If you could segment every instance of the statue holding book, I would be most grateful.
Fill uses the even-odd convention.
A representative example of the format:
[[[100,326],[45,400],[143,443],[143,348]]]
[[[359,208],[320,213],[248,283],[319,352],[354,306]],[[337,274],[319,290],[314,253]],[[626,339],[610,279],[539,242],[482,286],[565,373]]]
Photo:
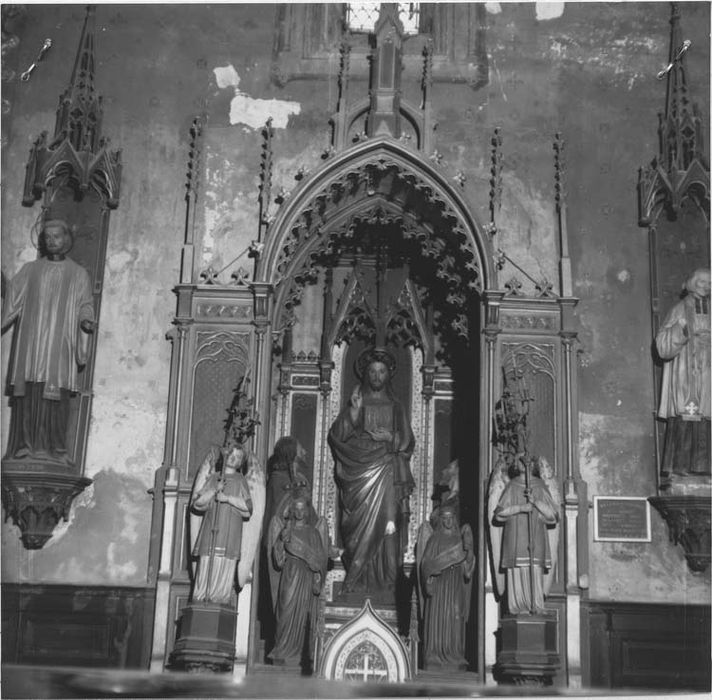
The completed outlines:
[[[393,394],[390,381],[396,368],[394,357],[383,348],[373,348],[362,352],[357,361],[357,375],[362,382],[354,388],[347,403],[331,426],[328,439],[336,462],[335,476],[340,498],[340,531],[343,550],[342,558],[346,571],[342,594],[368,594],[376,598],[389,596],[394,590],[398,567],[402,561],[409,516],[409,498],[414,486],[409,464],[415,441],[405,407]]]

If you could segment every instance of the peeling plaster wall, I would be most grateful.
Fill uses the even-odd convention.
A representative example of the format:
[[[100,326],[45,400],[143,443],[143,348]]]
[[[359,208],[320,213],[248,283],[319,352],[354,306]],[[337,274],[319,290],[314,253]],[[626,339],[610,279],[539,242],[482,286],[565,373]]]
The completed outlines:
[[[3,527],[3,573],[7,581],[143,584],[146,573],[153,473],[162,460],[170,349],[163,336],[172,318],[184,222],[184,189],[189,124],[197,113],[206,112],[204,180],[197,224],[196,267],[220,270],[242,255],[234,267],[253,268],[244,251],[257,233],[257,202],[262,124],[272,115],[275,127],[273,193],[294,188],[298,168],[317,169],[329,138],[328,117],[335,108],[338,56],[334,50],[324,64],[330,80],[293,80],[281,89],[270,82],[274,19],[271,5],[101,5],[97,7],[96,84],[105,101],[104,133],[123,151],[124,168],[120,208],[112,214],[95,380],[95,401],[86,472],[96,483],[76,502],[70,518],[44,550],[27,554],[20,546],[14,526]],[[664,108],[664,84],[654,78],[667,61],[669,7],[667,3],[487,3],[490,83],[477,91],[464,84],[436,83],[433,88],[437,148],[443,155],[445,176],[466,175],[463,196],[482,223],[487,223],[491,136],[497,126],[503,135],[503,187],[496,244],[533,277],[558,280],[552,140],[557,129],[565,136],[570,245],[580,338],[580,467],[590,495],[654,495],[652,374],[646,231],[637,228],[636,171],[657,153],[657,112]],[[27,6],[14,57],[21,71],[32,62],[45,37],[53,37],[53,49],[28,83],[4,83],[3,97],[11,104],[3,119],[2,270],[10,276],[35,255],[27,235],[39,210],[19,205],[29,141],[54,125],[54,109],[70,74],[84,13],[83,6]],[[658,514],[654,511],[652,544],[590,543],[591,599],[600,600],[708,602],[709,576],[691,575]],[[687,59],[690,93],[709,120],[709,4],[681,3],[683,35],[693,41]],[[405,76],[404,97],[418,104],[418,74]],[[351,99],[366,96],[367,82],[351,80]],[[509,265],[500,274],[500,285],[519,272]],[[6,356],[10,338],[6,333],[1,347]]]

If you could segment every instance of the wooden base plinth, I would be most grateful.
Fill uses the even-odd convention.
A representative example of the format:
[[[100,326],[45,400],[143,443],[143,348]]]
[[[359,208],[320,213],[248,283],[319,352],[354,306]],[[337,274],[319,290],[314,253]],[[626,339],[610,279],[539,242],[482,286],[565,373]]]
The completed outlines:
[[[550,685],[554,676],[560,665],[560,660],[557,647],[557,621],[554,615],[521,615],[503,617],[500,629],[501,648],[498,654],[495,670],[495,677],[499,683],[538,686]]]
[[[184,608],[180,621],[176,644],[170,658],[170,667],[193,672],[228,672],[232,670],[235,656],[235,637],[237,621],[237,612],[229,606],[206,603],[191,603]]]

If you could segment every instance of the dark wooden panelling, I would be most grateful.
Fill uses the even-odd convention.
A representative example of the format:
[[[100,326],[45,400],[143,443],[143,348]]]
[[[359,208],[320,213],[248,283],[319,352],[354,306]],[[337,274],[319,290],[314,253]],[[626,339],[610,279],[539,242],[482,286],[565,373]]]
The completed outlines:
[[[295,437],[307,452],[305,467],[307,471],[305,475],[310,484],[314,484],[313,468],[316,458],[314,446],[315,440],[317,413],[317,395],[294,392],[292,399],[291,436]]]
[[[582,633],[588,647],[585,682],[592,687],[617,688],[674,688],[678,690],[710,690],[711,654],[710,634],[711,606],[620,603],[599,603],[588,601],[582,609]]]
[[[156,591],[144,588],[56,585],[2,584],[2,632],[3,636],[2,659],[4,663],[109,667],[116,668],[148,668],[150,655],[152,626]]]

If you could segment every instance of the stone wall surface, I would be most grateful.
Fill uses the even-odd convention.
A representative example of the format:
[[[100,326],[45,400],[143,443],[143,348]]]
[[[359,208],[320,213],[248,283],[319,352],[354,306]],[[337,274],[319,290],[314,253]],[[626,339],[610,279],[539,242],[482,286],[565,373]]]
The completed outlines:
[[[86,474],[95,482],[75,503],[70,518],[42,551],[25,552],[12,525],[3,527],[3,578],[15,582],[141,585],[146,578],[153,473],[162,461],[171,345],[163,338],[172,318],[185,218],[185,178],[190,124],[195,115],[206,112],[204,178],[198,212],[196,267],[220,270],[241,254],[256,236],[261,127],[270,115],[274,121],[274,191],[294,189],[297,168],[317,169],[329,138],[328,117],[335,109],[338,54],[334,46],[324,63],[327,79],[296,79],[279,88],[270,81],[274,16],[273,5],[98,5],[96,13],[96,87],[104,97],[103,133],[121,150],[124,165],[120,206],[111,217]],[[566,142],[566,181],[574,295],[579,297],[580,467],[590,495],[654,495],[652,366],[646,231],[637,227],[636,186],[638,167],[649,162],[657,150],[657,114],[664,106],[665,84],[654,77],[668,60],[668,3],[565,3],[560,14],[535,3],[487,3],[489,84],[475,89],[464,83],[435,82],[433,92],[437,145],[449,178],[461,171],[466,177],[462,194],[482,224],[487,222],[491,136],[497,126],[503,138],[503,187],[496,245],[536,279],[558,280],[552,137],[560,130]],[[9,81],[3,84],[2,271],[8,278],[35,255],[29,232],[40,208],[26,209],[20,203],[26,158],[31,141],[43,130],[53,130],[57,100],[70,75],[85,10],[80,5],[27,5],[12,27],[20,42],[5,61],[19,72],[31,63],[46,36],[54,45],[29,82]],[[690,574],[679,549],[668,542],[666,527],[654,511],[652,544],[590,544],[591,598],[700,603],[709,599],[709,578]],[[709,120],[709,3],[681,3],[683,35],[693,42],[687,58],[690,93]],[[403,94],[418,106],[417,74],[406,74]],[[516,273],[530,292],[533,286],[509,264],[500,272],[500,286]],[[353,78],[350,95],[355,99],[366,96],[367,82]],[[11,333],[2,340],[5,373]],[[239,263],[250,271],[252,263],[244,256]]]

